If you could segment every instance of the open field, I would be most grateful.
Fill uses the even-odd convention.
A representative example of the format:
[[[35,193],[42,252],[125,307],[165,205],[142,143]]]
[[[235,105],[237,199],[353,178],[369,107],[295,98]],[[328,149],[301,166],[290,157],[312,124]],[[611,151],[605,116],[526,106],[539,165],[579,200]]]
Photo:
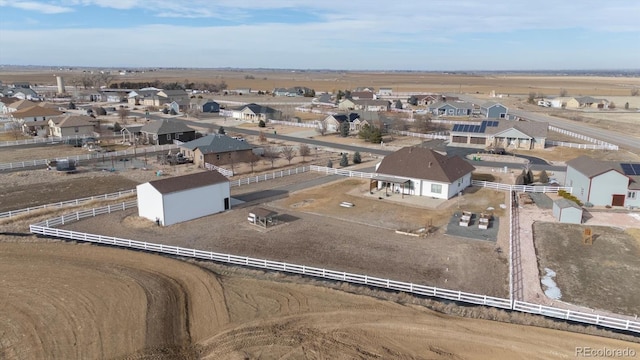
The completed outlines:
[[[362,72],[316,71],[249,70],[191,69],[161,69],[156,71],[116,76],[113,82],[128,81],[152,81],[156,79],[167,82],[176,82],[183,83],[186,78],[191,81],[226,82],[229,89],[244,88],[251,88],[255,90],[272,90],[276,87],[307,86],[317,91],[333,91],[339,89],[352,89],[357,87],[371,86],[377,89],[381,87],[391,87],[396,92],[455,92],[487,94],[492,91],[501,94],[526,94],[530,92],[543,93],[548,95],[559,94],[561,89],[565,89],[571,94],[606,95],[629,96],[632,87],[640,87],[640,78],[629,78],[586,76],[557,76],[469,74],[455,74],[408,72]],[[5,71],[0,74],[0,81],[7,83],[22,81],[46,85],[55,85],[53,74],[61,75],[59,69],[43,70]],[[82,69],[61,74],[67,79],[82,76]]]
[[[557,273],[555,280],[562,293],[561,300],[597,309],[603,309],[632,316],[640,314],[640,303],[637,297],[640,287],[640,240],[629,233],[612,227],[592,226],[594,236],[593,245],[582,245],[582,233],[585,226],[567,224],[536,222],[533,229],[536,250],[541,277],[545,274],[544,268],[549,268]]]
[[[445,315],[416,304],[429,302],[370,290],[371,297],[312,285],[314,281],[290,277],[262,275],[257,272],[202,263],[190,263],[145,253],[88,245],[37,241],[30,243],[0,243],[0,278],[3,284],[0,313],[0,357],[7,359],[36,358],[65,359],[82,358],[173,359],[316,358],[491,359],[544,359],[573,357],[577,346],[640,349],[635,343],[549,329]],[[519,318],[523,323],[554,325],[550,320],[526,315],[476,309],[476,317],[484,311],[499,319]],[[364,291],[350,286],[343,286],[346,291]]]

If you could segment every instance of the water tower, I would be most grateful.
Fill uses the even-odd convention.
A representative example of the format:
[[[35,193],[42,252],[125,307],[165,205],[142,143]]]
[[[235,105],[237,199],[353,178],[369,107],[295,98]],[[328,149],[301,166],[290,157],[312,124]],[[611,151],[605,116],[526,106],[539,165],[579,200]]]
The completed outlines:
[[[62,76],[56,76],[57,86],[57,93],[59,94],[63,94],[67,91],[65,91],[64,81]]]

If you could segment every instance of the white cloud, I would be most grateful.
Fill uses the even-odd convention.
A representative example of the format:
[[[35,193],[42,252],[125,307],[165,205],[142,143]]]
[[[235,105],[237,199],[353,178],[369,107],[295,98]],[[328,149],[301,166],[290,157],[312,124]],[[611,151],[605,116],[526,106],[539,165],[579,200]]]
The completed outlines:
[[[61,13],[70,12],[74,10],[72,8],[34,1],[10,1],[0,0],[0,7],[11,7],[23,10],[32,11],[38,12],[46,14],[57,14]]]

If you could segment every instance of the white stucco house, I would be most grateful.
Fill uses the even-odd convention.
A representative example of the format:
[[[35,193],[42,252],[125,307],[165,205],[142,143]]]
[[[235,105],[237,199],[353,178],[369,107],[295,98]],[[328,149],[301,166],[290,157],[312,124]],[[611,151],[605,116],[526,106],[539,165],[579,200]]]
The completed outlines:
[[[228,179],[216,171],[206,171],[198,173],[151,181],[137,186],[137,199],[139,216],[159,223],[159,225],[167,226],[224,211],[230,209],[230,185]]]
[[[567,162],[567,168],[565,182],[566,186],[572,187],[572,195],[576,196],[582,203],[589,203],[595,206],[613,206],[640,207],[640,163],[625,163],[604,161],[593,159],[587,156],[581,156]]]
[[[440,199],[450,199],[471,185],[471,173],[476,168],[459,156],[448,157],[430,149],[419,147],[405,147],[385,157],[376,167],[376,173],[373,179],[378,189],[388,188],[395,193],[410,195],[427,196]]]

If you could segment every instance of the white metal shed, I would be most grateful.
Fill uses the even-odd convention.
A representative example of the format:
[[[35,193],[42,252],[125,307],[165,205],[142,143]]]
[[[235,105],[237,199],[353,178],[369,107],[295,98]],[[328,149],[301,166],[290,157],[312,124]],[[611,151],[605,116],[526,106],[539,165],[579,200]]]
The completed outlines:
[[[574,202],[567,199],[561,198],[563,199],[558,199],[553,202],[553,215],[555,219],[562,223],[566,223],[581,224],[582,222],[583,209],[579,205]]]
[[[206,171],[193,174],[151,181],[137,186],[137,199],[139,216],[155,221],[160,225],[166,226],[221,212],[230,209],[230,185],[228,179],[216,171]]]

